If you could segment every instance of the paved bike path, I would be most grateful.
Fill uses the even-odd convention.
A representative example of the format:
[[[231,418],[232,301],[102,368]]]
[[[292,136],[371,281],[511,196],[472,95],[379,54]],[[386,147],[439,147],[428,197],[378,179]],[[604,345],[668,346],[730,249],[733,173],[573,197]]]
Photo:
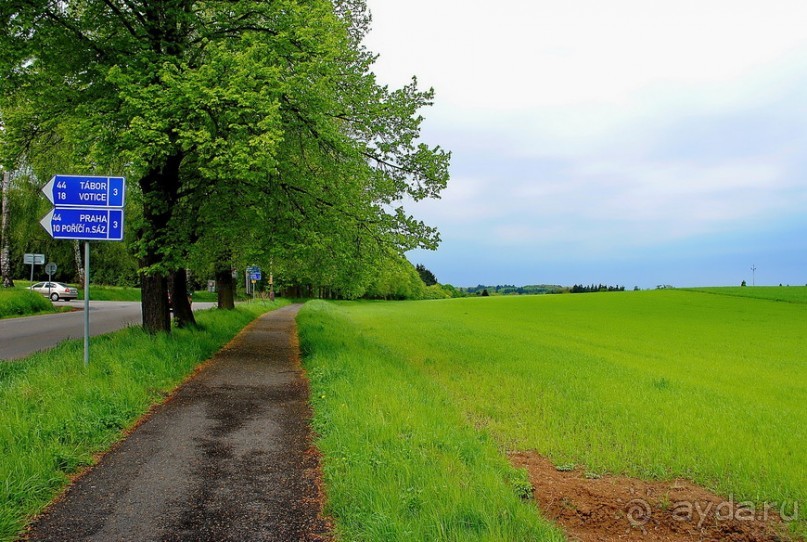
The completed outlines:
[[[328,522],[320,516],[322,499],[317,482],[319,458],[311,447],[307,383],[301,375],[294,319],[300,305],[291,305],[264,315],[249,326],[127,438],[73,485],[61,501],[50,508],[31,528],[27,540],[102,541],[191,541],[316,541],[328,539]]]

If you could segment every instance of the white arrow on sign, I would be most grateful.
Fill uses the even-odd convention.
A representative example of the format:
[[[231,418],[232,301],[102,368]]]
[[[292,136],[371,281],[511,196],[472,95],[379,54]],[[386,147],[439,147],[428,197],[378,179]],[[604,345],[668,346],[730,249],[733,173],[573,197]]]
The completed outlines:
[[[54,209],[51,209],[39,222],[52,238],[53,237],[52,222],[52,218],[54,213]]]

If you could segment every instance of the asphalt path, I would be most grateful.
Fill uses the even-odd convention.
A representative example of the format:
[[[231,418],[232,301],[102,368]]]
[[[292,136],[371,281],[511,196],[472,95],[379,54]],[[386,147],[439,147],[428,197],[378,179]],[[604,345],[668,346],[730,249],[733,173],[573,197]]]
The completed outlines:
[[[55,306],[74,307],[76,311],[53,314],[47,314],[18,318],[9,318],[0,320],[0,360],[10,360],[22,358],[41,350],[49,349],[68,339],[81,339],[84,335],[84,300],[56,302]],[[111,332],[129,326],[140,325],[142,321],[141,302],[90,301],[90,335],[94,336]],[[214,307],[216,303],[196,302],[193,306],[194,311]]]
[[[31,526],[25,541],[139,541],[244,541],[309,542],[329,540],[329,523],[321,514],[323,496],[319,488],[320,475],[317,452],[312,446],[308,384],[301,371],[294,319],[300,305],[290,305],[264,315],[248,327],[117,446],[83,476]]]

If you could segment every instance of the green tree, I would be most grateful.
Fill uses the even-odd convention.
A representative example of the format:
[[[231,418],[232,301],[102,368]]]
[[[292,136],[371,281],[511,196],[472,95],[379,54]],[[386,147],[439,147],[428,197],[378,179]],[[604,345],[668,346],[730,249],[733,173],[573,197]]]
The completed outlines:
[[[76,156],[84,157],[89,169],[100,172],[122,171],[128,176],[142,206],[142,218],[135,226],[143,289],[143,324],[150,331],[170,330],[167,300],[168,276],[186,265],[195,244],[205,240],[213,253],[245,258],[249,251],[245,229],[259,223],[276,230],[266,238],[285,238],[284,246],[295,246],[300,238],[329,232],[342,250],[359,230],[359,237],[400,252],[417,246],[434,249],[439,239],[436,231],[408,215],[398,203],[406,196],[416,200],[437,195],[447,181],[448,153],[418,143],[421,116],[416,111],[431,103],[432,93],[418,91],[415,81],[394,92],[377,84],[369,68],[374,57],[360,45],[368,23],[363,1],[202,1],[91,0],[79,1],[17,0],[0,6],[0,67],[7,76],[0,83],[7,126],[5,160],[9,164],[24,154],[41,153],[54,133],[67,134]],[[345,261],[349,254],[343,251],[334,261]],[[257,245],[264,253],[272,247]]]
[[[424,266],[421,264],[417,264],[416,269],[422,280],[426,286],[431,286],[437,284],[437,280],[434,274]]]

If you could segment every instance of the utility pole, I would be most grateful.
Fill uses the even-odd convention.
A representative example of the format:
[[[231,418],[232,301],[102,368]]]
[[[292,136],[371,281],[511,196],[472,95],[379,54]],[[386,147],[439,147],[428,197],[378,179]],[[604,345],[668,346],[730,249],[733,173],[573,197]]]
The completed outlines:
[[[752,286],[755,286],[755,272],[757,268],[756,267],[753,263],[751,268],[752,272]]]

